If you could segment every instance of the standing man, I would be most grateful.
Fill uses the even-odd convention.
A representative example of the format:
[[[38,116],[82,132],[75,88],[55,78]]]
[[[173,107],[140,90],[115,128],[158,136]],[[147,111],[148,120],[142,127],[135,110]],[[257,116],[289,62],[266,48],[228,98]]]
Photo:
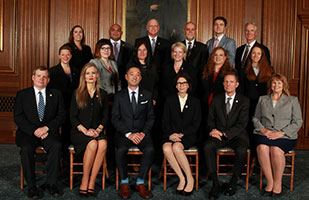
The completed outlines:
[[[214,97],[209,109],[208,118],[209,139],[204,143],[204,152],[208,173],[213,181],[213,185],[208,195],[208,199],[216,199],[221,191],[216,171],[217,168],[216,163],[216,149],[228,146],[235,150],[236,155],[234,160],[235,164],[233,168],[233,174],[227,187],[224,192],[225,195],[230,196],[235,195],[237,188],[237,181],[241,173],[246,160],[247,149],[249,142],[246,127],[248,121],[249,111],[249,100],[244,96],[235,92],[239,84],[238,81],[237,73],[233,71],[225,73],[223,85],[225,92]]]
[[[148,34],[147,36],[139,38],[135,40],[135,47],[144,42],[146,43],[148,49],[150,50],[148,55],[149,55],[151,59],[151,63],[153,63],[157,66],[159,70],[161,70],[164,64],[170,61],[171,61],[171,43],[167,40],[160,37],[158,35],[160,28],[159,22],[155,19],[150,19],[148,22],[146,27]]]
[[[139,68],[135,67],[129,67],[125,76],[125,77],[129,86],[115,95],[112,111],[112,122],[116,130],[115,135],[115,145],[116,163],[121,181],[121,187],[120,194],[121,198],[129,198],[130,194],[129,185],[129,181],[127,171],[127,164],[126,157],[129,147],[136,145],[144,153],[141,161],[140,171],[136,183],[136,189],[138,190],[141,197],[146,199],[151,198],[150,194],[144,185],[144,181],[154,159],[154,150],[150,132],[154,122],[154,116],[152,98],[151,93],[139,87],[139,84],[142,78]]]
[[[269,49],[265,46],[261,44],[256,41],[257,31],[257,25],[253,22],[247,22],[245,26],[245,37],[247,42],[241,46],[237,48],[236,53],[235,63],[235,67],[239,75],[243,74],[241,71],[246,67],[248,58],[250,54],[253,47],[257,45],[260,45],[263,49],[268,60],[269,64],[271,64],[270,58],[270,54]],[[240,76],[240,81],[242,87],[242,78],[244,78]]]
[[[196,25],[191,22],[187,22],[184,28],[184,31],[186,38],[183,42],[186,45],[187,49],[187,53],[186,60],[187,62],[192,64],[198,72],[200,78],[204,67],[207,62],[208,56],[207,47],[203,43],[196,41]]]
[[[215,36],[215,37],[207,41],[206,46],[207,46],[209,55],[210,55],[214,48],[218,47],[219,46],[224,48],[228,53],[230,64],[231,68],[233,66],[235,58],[236,50],[236,43],[233,39],[226,36],[225,33],[226,28],[227,24],[227,20],[223,17],[219,16],[215,18],[213,22],[213,28]]]
[[[105,40],[109,40],[113,49],[114,60],[116,61],[118,67],[119,75],[121,82],[121,89],[126,88],[126,79],[125,81],[126,66],[130,59],[132,53],[133,47],[129,44],[121,40],[122,34],[123,34],[121,26],[118,24],[114,24],[110,27],[109,32],[109,36],[110,38]],[[104,38],[100,40],[99,39],[98,43],[102,40],[104,40]]]
[[[58,90],[50,89],[46,88],[49,81],[49,70],[45,67],[39,67],[34,70],[32,75],[33,87],[27,88],[22,90],[17,93],[14,108],[14,118],[15,122],[18,127],[16,134],[16,142],[17,146],[21,147],[21,161],[24,175],[28,185],[28,198],[40,198],[44,195],[36,188],[35,169],[35,158],[34,156],[36,147],[43,146],[47,153],[47,181],[46,188],[52,196],[59,196],[61,193],[56,185],[58,174],[59,176],[61,148],[61,140],[59,132],[59,128],[66,116],[63,100],[61,94]]]

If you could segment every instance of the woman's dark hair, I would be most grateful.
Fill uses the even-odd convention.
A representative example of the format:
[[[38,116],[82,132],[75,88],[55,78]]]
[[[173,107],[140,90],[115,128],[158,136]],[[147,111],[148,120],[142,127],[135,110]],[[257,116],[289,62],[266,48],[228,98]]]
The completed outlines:
[[[145,62],[148,68],[149,66],[150,68],[150,55],[151,51],[147,48],[147,46],[145,42],[140,42],[138,43],[137,43],[136,47],[135,47],[133,52],[129,63],[135,65],[140,65],[141,63],[139,62],[138,55],[138,49],[141,45],[145,45],[145,46],[147,50],[147,56],[145,60]]]
[[[72,55],[72,50],[68,44],[66,44],[62,45],[59,49],[59,56],[61,51],[62,50],[68,50]]]
[[[69,39],[69,43],[74,43],[73,35],[74,29],[79,27],[80,28],[81,28],[83,35],[81,42],[81,45],[84,45],[85,41],[85,37],[84,28],[83,30],[82,26],[78,25],[74,25],[76,26],[73,26],[70,32]]]
[[[109,57],[111,59],[115,58],[114,57],[113,52],[113,47],[110,41],[106,39],[102,39],[100,40],[96,43],[95,48],[94,58],[101,58],[100,50],[102,46],[107,45],[109,45],[111,49],[111,53]]]
[[[186,79],[187,82],[189,86],[188,91],[189,92],[191,92],[192,88],[191,78],[189,74],[185,72],[182,72],[180,73],[176,76],[174,80],[175,85],[176,87],[179,78],[183,78]]]

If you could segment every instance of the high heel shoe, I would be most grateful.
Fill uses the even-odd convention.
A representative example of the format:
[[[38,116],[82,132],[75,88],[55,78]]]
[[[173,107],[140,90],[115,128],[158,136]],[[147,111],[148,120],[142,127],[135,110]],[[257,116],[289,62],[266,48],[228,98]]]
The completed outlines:
[[[88,189],[88,191],[87,192],[89,196],[96,197],[96,194],[95,189]]]
[[[87,190],[83,190],[79,189],[78,192],[81,197],[88,197],[88,191]]]
[[[272,191],[267,191],[264,189],[261,193],[262,196],[272,196]]]
[[[192,188],[192,191],[189,192],[183,191],[183,195],[186,196],[190,196],[192,194],[193,190]]]
[[[176,187],[176,194],[178,194],[182,195],[184,191],[183,192],[183,188],[182,190],[178,190]]]

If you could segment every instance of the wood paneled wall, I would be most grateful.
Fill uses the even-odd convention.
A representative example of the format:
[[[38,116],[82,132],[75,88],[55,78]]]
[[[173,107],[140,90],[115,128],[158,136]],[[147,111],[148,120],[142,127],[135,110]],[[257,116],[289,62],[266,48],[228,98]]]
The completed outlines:
[[[84,27],[86,38],[86,43],[93,48],[97,40],[103,37],[108,37],[109,26],[114,23],[123,24],[123,10],[124,0],[0,0],[4,14],[3,27],[3,34],[4,48],[0,55],[0,96],[8,97],[15,96],[16,91],[31,85],[31,74],[34,67],[40,65],[55,66],[58,62],[58,48],[68,41],[69,33],[72,26],[78,24]],[[272,64],[277,72],[280,72],[288,76],[292,94],[299,95],[304,110],[309,102],[308,85],[308,73],[309,16],[309,0],[254,0],[191,0],[191,20],[198,25],[197,40],[205,42],[213,36],[212,25],[214,16],[223,16],[227,18],[228,24],[227,35],[235,39],[238,47],[245,42],[244,31],[244,24],[249,21],[255,22],[258,26],[258,41],[270,48]],[[12,142],[14,138],[12,132],[14,125],[12,118],[12,112],[6,112],[0,111],[0,142]],[[307,124],[309,123],[309,114],[303,113]],[[309,135],[307,127],[303,134]]]

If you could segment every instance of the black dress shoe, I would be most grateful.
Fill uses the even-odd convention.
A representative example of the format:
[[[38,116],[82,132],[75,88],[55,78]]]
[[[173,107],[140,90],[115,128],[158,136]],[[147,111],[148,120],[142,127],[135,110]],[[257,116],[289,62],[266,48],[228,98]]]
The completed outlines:
[[[46,188],[51,196],[57,197],[63,195],[63,194],[58,188],[55,184],[48,184],[47,183]]]
[[[282,192],[280,193],[276,193],[272,192],[272,198],[277,199],[281,197]]]
[[[79,189],[78,192],[79,196],[84,197],[88,197],[88,193],[87,190],[83,190]]]
[[[266,191],[265,189],[261,191],[261,195],[264,196],[268,197],[266,196],[272,196],[272,191]]]
[[[43,193],[42,192],[38,190],[36,186],[34,186],[28,189],[28,198],[35,199],[39,199],[43,197]]]
[[[221,193],[220,186],[218,185],[213,185],[208,195],[208,199],[213,200],[217,199],[219,195],[220,191]]]
[[[176,194],[183,195],[183,189],[181,190],[176,189]]]
[[[189,192],[183,191],[183,195],[186,196],[190,196],[192,194],[193,190]]]
[[[88,187],[88,195],[94,197],[98,196],[97,195],[95,191],[95,189],[89,189]]]
[[[225,189],[224,194],[224,195],[228,196],[232,196],[236,193],[237,189],[237,185],[235,184],[229,184],[227,188]]]

